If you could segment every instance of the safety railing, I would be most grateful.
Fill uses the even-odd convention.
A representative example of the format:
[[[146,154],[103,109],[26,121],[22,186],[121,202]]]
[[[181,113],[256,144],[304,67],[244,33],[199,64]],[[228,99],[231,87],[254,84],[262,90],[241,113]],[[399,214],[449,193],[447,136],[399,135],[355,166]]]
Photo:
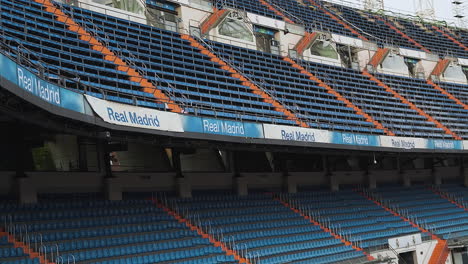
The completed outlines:
[[[250,77],[245,71],[244,73],[244,67],[242,67],[242,65],[235,61],[235,59],[231,57],[227,57],[213,49],[213,47],[201,37],[193,36],[194,37],[205,46],[208,50],[214,54],[227,64],[233,69],[239,73],[251,83],[258,87],[259,88],[264,92],[271,98],[277,102],[282,103],[283,107],[292,113],[293,113],[296,117],[298,113],[293,109],[292,109],[287,105],[283,103],[280,99],[275,96],[271,90],[265,88],[265,84],[262,85],[256,81],[251,78]]]
[[[169,197],[164,193],[152,193],[152,199],[155,199],[161,203],[166,207],[169,208],[177,214],[181,216],[185,219],[191,224],[202,230],[206,234],[207,234],[213,238],[217,241],[220,242],[230,250],[234,252],[239,256],[247,260],[252,264],[260,264],[261,262],[260,256],[258,253],[254,252],[251,253],[246,243],[239,242],[235,240],[234,236],[226,236],[222,228],[214,226],[210,220],[202,219],[198,213],[192,212],[189,206],[183,206],[178,204],[176,199]]]
[[[60,254],[59,247],[57,243],[51,244],[47,244],[43,239],[43,235],[38,232],[30,232],[31,226],[27,224],[22,224],[16,223],[12,214],[3,215],[3,227],[6,232],[13,237],[16,241],[21,242],[25,245],[25,254],[39,253],[39,257],[43,258],[48,262],[59,264],[65,264],[64,258]],[[66,264],[75,263],[75,261],[71,262],[69,260]]]

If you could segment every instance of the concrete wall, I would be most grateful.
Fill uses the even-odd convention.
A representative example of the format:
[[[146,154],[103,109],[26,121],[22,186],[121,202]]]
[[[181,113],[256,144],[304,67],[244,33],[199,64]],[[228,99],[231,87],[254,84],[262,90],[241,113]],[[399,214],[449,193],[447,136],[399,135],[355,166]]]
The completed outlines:
[[[433,251],[437,242],[435,240],[431,241],[427,241],[417,245],[405,248],[395,249],[395,251],[389,250],[390,249],[371,252],[372,257],[378,258],[379,256],[384,257],[397,258],[395,252],[399,254],[402,253],[414,251],[414,263],[421,264],[428,264]]]
[[[367,176],[364,171],[334,171],[331,176],[327,176],[325,172],[289,172],[289,181],[293,182],[298,189],[315,186],[330,186],[331,182],[341,185],[361,184],[368,185],[370,177],[375,180],[377,187],[388,184],[402,183],[402,178],[407,177],[412,184],[416,182],[433,183],[435,179],[430,169],[404,170],[403,175],[399,175],[398,170],[370,170]],[[27,178],[23,180],[23,186],[28,186],[27,190],[36,193],[62,193],[85,192],[102,192],[106,186],[103,172],[26,172]],[[120,187],[123,192],[152,191],[162,191],[175,190],[177,185],[176,172],[113,172],[114,180]],[[185,181],[193,190],[216,189],[234,189],[236,185],[233,172],[184,172]],[[240,175],[244,180],[249,189],[282,189],[286,183],[285,177],[279,172],[273,173],[269,172],[249,173],[241,172]],[[0,172],[0,195],[11,193],[16,193],[18,185],[13,172]],[[442,182],[455,179],[460,175],[459,167],[442,167],[435,169],[434,174],[439,176]]]

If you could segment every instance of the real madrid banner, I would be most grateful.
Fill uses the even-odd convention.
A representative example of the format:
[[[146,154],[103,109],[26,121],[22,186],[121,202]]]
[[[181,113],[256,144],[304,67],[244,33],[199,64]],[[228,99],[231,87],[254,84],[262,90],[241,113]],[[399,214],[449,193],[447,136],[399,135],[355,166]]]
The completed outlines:
[[[96,98],[91,96],[85,95],[87,100],[94,111],[100,117],[106,122],[118,125],[166,131],[179,132],[183,132],[182,123],[178,114],[141,107],[116,103]]]

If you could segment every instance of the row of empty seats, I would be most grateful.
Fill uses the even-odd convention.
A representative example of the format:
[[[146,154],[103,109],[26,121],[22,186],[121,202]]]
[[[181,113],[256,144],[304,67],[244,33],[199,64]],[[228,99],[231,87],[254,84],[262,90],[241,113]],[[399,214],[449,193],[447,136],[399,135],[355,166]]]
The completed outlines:
[[[91,34],[104,43],[114,52],[143,72],[146,78],[154,83],[174,101],[184,107],[184,113],[248,121],[293,125],[295,121],[286,119],[285,114],[278,111],[239,79],[232,77],[230,72],[221,68],[206,55],[182,38],[181,34],[67,5],[57,5]],[[4,40],[13,49],[20,50],[26,48],[42,63],[57,70],[57,75],[48,75],[52,79],[58,76],[79,77],[64,80],[66,86],[98,97],[125,103],[160,109],[169,107],[157,101],[153,94],[144,92],[138,83],[130,81],[127,72],[118,71],[113,63],[105,60],[102,54],[91,48],[90,44],[68,29],[67,25],[56,20],[56,16],[46,11],[42,5],[30,0],[2,0],[1,19],[5,29]],[[382,135],[384,132],[354,109],[293,67],[280,56],[217,42],[208,42],[208,49],[212,48],[221,58],[228,58],[242,70],[242,74],[250,79],[301,120],[313,128]],[[444,130],[425,118],[355,70],[304,61],[300,61],[306,68],[396,135],[435,138],[451,138]],[[460,136],[465,138],[468,132],[465,117],[467,111],[420,80],[386,75],[379,75],[387,84]],[[337,23],[322,11],[334,7],[327,4],[313,8],[313,3],[288,1],[291,11],[316,12],[323,13],[325,18],[315,18]],[[464,101],[466,96],[461,85],[447,84],[449,88],[454,87],[454,94]],[[356,12],[349,8],[344,8],[342,14]],[[265,5],[251,4],[257,9]],[[287,4],[279,1],[278,5]]]
[[[428,229],[433,230],[434,233],[444,239],[463,237],[468,235],[468,212],[463,209],[458,207],[427,188],[422,186],[418,186],[407,188],[403,188],[400,186],[379,188],[376,193],[385,201],[405,211],[408,216],[417,217],[419,224],[424,226]]]
[[[73,259],[80,263],[104,263],[108,264],[169,262],[174,263],[231,263],[236,262],[232,256],[228,256],[218,247],[214,247],[208,240],[201,237],[196,232],[189,229],[185,224],[181,223],[148,200],[127,200],[116,202],[99,200],[93,201],[84,201],[60,202],[46,201],[35,205],[23,206],[9,203],[1,205],[9,210],[1,211],[8,221],[13,221],[16,234],[20,234],[25,232],[26,225],[32,246],[43,243],[49,255],[58,250],[63,260]]]
[[[89,200],[82,201],[45,199],[34,205],[20,205],[15,202],[0,202],[1,208],[9,208],[2,212],[0,217],[6,217],[6,223],[11,223],[9,230],[20,238],[27,228],[31,246],[37,248],[44,244],[49,257],[58,250],[62,260],[75,259],[77,263],[122,264],[139,263],[143,264],[159,262],[176,263],[237,263],[233,255],[228,255],[223,250],[169,214],[150,200],[134,199],[119,201]],[[194,198],[177,198],[168,196],[169,203],[187,219],[230,247],[246,257],[260,259],[260,263],[337,263],[343,261],[356,263],[365,262],[366,258],[362,251],[355,250],[276,199],[274,195],[261,193],[239,196],[227,193],[194,193]],[[347,239],[365,250],[377,246],[386,246],[389,238],[420,233],[418,229],[351,189],[334,192],[320,189],[292,194],[281,194],[280,198],[300,208],[306,214],[339,234],[346,235]],[[375,192],[389,203],[407,211],[414,219],[445,239],[468,236],[468,213],[422,185],[409,188],[396,186],[379,188]],[[39,259],[30,259],[21,249],[15,248],[4,237],[0,237],[0,262],[10,264],[20,263],[37,264]],[[467,197],[466,188],[456,185],[444,185],[440,188]]]

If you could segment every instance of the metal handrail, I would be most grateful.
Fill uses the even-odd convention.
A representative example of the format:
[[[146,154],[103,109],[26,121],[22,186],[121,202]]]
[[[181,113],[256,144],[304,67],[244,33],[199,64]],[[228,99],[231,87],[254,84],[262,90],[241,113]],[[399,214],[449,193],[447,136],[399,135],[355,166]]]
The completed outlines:
[[[223,55],[215,51],[214,48],[201,37],[195,36],[191,36],[194,37],[199,41],[211,52],[227,64],[233,69],[239,73],[251,83],[255,85],[255,86],[259,88],[275,101],[280,102],[283,107],[292,113],[297,117],[298,113],[287,105],[283,103],[280,99],[273,95],[271,91],[267,89],[251,78],[247,75],[241,67],[239,67],[233,63],[234,59],[231,57],[227,58]],[[298,117],[297,120],[301,120]]]

